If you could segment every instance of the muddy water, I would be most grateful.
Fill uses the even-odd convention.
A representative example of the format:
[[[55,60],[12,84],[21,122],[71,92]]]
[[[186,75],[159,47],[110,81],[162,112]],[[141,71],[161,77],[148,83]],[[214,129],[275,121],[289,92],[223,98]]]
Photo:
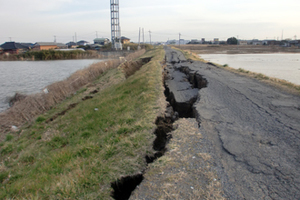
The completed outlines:
[[[300,54],[200,54],[201,58],[205,59],[205,60],[223,65],[226,64],[235,69],[242,68],[251,71],[264,74],[268,76],[286,80],[295,84],[300,85]]]
[[[93,63],[102,61],[100,60],[90,59],[92,60],[74,60],[52,61],[0,61],[0,113],[9,107],[7,101],[9,97],[13,96],[16,92],[20,92],[25,94],[29,94],[39,92],[46,86],[54,82],[62,80],[66,78],[76,71],[83,68],[88,66]]]

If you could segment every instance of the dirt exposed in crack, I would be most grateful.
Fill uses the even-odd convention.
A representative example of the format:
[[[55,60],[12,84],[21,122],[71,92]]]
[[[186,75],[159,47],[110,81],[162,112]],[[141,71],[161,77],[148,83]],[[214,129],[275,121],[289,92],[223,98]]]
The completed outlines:
[[[126,78],[130,77],[132,75],[137,71],[144,65],[151,61],[152,57],[145,57],[147,58],[142,58],[136,61],[129,61],[122,64],[121,67],[123,70]]]
[[[163,147],[157,146],[157,150],[164,151],[159,156],[164,156],[156,162],[148,167],[144,176],[144,180],[130,198],[131,200],[142,199],[222,199],[222,193],[220,189],[221,183],[217,180],[217,176],[215,176],[210,162],[210,155],[206,153],[206,149],[202,149],[202,136],[199,130],[199,123],[195,120],[196,112],[194,105],[199,99],[199,90],[208,86],[208,81],[202,76],[186,67],[187,62],[191,61],[183,60],[182,55],[175,52],[166,51],[166,66],[164,70],[164,76],[165,96],[174,114],[170,118],[173,129],[168,135],[172,135],[172,140],[168,141],[172,145]],[[176,118],[176,122],[173,124],[173,118]]]
[[[53,121],[58,117],[66,114],[66,112],[74,108],[79,104],[77,103],[72,103],[74,104],[70,104],[67,109],[66,109],[61,112],[56,114],[49,119],[45,121],[47,122],[45,123],[50,123],[48,122]]]
[[[144,178],[142,173],[139,174],[135,174],[137,175],[123,177],[115,182],[112,183],[111,186],[113,189],[113,191],[110,196],[116,200],[128,200],[132,192],[136,187],[138,185],[142,182]]]
[[[156,152],[152,155],[146,155],[145,158],[147,164],[153,163],[156,160],[164,155],[167,150],[166,145],[173,136],[169,133],[174,130],[173,123],[177,118],[178,114],[173,111],[172,107],[169,106],[165,113],[165,117],[157,117],[155,124],[157,125],[157,129],[154,132],[156,138],[153,143],[153,148]],[[111,186],[113,190],[111,194],[111,197],[117,200],[125,200],[129,199],[130,195],[143,180],[144,179],[143,174],[145,173],[145,169],[142,172],[135,175],[123,177],[120,179],[112,183]]]
[[[85,101],[89,99],[92,99],[94,97],[92,96],[86,96],[81,99],[84,101]]]
[[[167,63],[167,67],[164,71],[164,83],[165,89],[164,93],[169,104],[166,109],[164,117],[158,117],[155,123],[158,127],[154,132],[156,138],[153,143],[153,148],[155,151],[154,155],[146,155],[145,158],[148,165],[164,155],[167,150],[166,146],[172,137],[171,132],[175,130],[173,123],[180,118],[195,118],[195,114],[193,106],[198,98],[198,90],[207,86],[207,80],[200,75],[194,72],[189,71],[189,69],[182,66],[180,66],[180,59],[175,56],[177,55],[172,55],[172,61]],[[146,170],[142,171],[144,172],[131,176],[126,176],[112,183],[113,190],[111,196],[115,199],[129,199],[131,194],[144,179],[144,174]],[[136,181],[138,176],[140,178]]]

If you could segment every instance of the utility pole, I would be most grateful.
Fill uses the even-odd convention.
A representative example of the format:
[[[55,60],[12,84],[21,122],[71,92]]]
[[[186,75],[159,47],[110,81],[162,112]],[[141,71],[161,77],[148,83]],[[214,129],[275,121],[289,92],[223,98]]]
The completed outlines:
[[[138,45],[138,49],[139,51],[141,47],[140,46],[140,38],[141,32],[141,28],[139,28],[139,32]]]
[[[180,46],[181,34],[180,32],[179,35],[179,48]]]
[[[75,42],[77,45],[77,33],[75,31]]]
[[[72,36],[73,38],[73,42],[75,42],[74,36]]]
[[[56,36],[54,34],[54,43],[56,43]]]
[[[144,28],[142,28],[143,36],[143,45],[145,49],[144,36]]]
[[[150,42],[150,46],[151,44],[151,31],[149,30]]]

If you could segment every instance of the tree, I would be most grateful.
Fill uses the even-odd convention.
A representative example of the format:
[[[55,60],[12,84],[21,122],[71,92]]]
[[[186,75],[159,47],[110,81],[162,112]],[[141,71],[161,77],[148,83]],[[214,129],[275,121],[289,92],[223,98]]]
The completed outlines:
[[[229,38],[227,40],[227,44],[232,45],[237,45],[238,44],[238,40],[234,37]]]

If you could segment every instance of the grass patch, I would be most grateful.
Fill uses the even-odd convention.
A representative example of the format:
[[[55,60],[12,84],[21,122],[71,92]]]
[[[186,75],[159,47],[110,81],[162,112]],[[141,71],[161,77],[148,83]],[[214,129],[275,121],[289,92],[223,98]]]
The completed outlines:
[[[132,76],[125,80],[124,74],[117,69],[110,70],[92,83],[92,88],[103,87],[93,98],[82,102],[62,115],[57,115],[84,96],[89,90],[85,91],[79,90],[79,92],[39,117],[30,127],[22,130],[22,134],[13,140],[4,142],[0,152],[0,195],[0,199],[110,199],[110,183],[115,181],[123,175],[131,175],[143,170],[145,165],[144,155],[152,151],[152,142],[154,138],[152,131],[155,127],[155,119],[162,109],[157,103],[163,94],[161,66],[160,62],[164,57],[164,50],[160,47],[146,53],[145,57],[155,56],[150,63],[145,65]],[[58,116],[51,121],[52,116]]]

